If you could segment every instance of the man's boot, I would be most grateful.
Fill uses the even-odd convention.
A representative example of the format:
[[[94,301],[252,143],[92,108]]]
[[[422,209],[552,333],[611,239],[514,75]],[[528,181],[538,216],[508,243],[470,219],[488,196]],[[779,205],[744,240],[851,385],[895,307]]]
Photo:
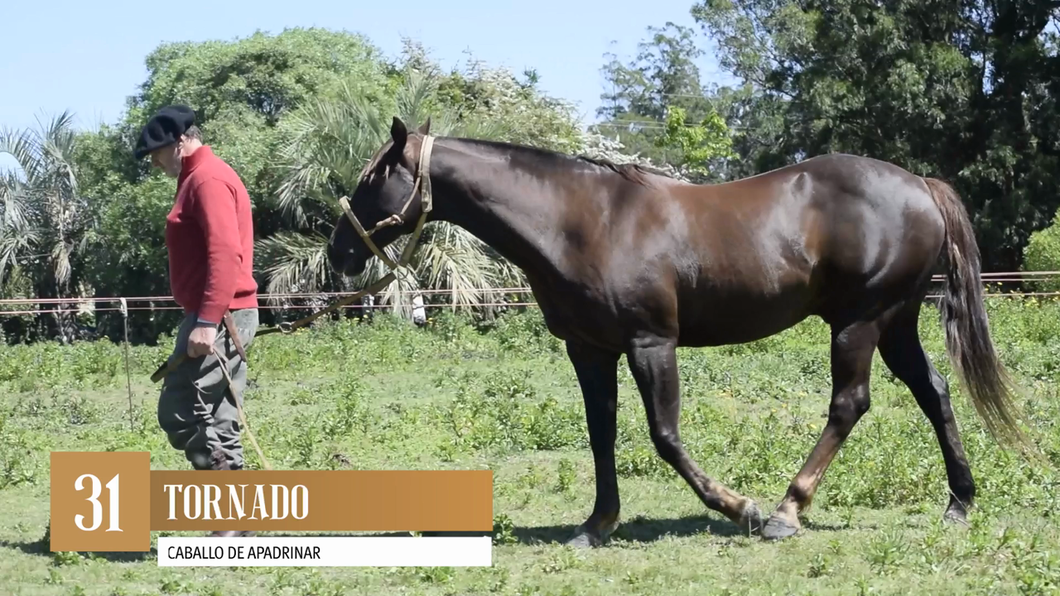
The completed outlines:
[[[211,465],[209,469],[223,471],[237,470],[241,468],[231,466],[224,455],[220,450],[214,450],[211,454]],[[214,531],[207,535],[210,537],[231,537],[254,536],[256,532],[250,531],[224,530],[226,531]]]

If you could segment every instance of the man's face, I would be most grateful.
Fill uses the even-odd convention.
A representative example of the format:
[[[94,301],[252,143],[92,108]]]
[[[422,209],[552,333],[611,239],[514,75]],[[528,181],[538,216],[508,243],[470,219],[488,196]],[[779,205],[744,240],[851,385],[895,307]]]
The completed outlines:
[[[179,176],[182,166],[181,157],[182,159],[183,139],[168,146],[157,149],[150,154],[152,165],[161,169],[168,176],[175,178]]]

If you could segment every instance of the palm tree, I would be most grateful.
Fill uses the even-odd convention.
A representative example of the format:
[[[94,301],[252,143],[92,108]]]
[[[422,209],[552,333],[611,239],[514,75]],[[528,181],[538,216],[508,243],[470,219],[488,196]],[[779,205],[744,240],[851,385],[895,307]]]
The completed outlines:
[[[58,298],[68,295],[74,276],[74,256],[84,247],[85,237],[83,233],[87,223],[85,203],[79,195],[73,158],[75,135],[72,125],[73,116],[67,111],[45,123],[39,123],[39,130],[0,130],[0,151],[13,157],[18,168],[0,174],[0,293],[9,292],[16,280],[25,275],[31,279],[37,298]],[[55,318],[61,338],[65,341],[72,331],[62,315],[60,308]]]
[[[302,106],[282,124],[288,139],[281,152],[283,179],[273,205],[297,231],[283,231],[260,241],[256,247],[269,292],[318,292],[330,289],[344,291],[366,286],[388,273],[385,265],[374,256],[358,278],[344,280],[331,274],[325,263],[326,239],[337,216],[341,214],[338,198],[352,195],[364,164],[387,139],[393,113],[411,126],[417,126],[430,116],[434,134],[500,139],[507,131],[503,123],[480,120],[462,121],[436,97],[436,80],[433,75],[409,68],[390,105],[371,104],[356,88],[345,87],[336,99],[319,100]],[[412,296],[424,290],[448,290],[454,308],[485,308],[491,315],[493,308],[481,306],[496,301],[481,290],[487,288],[510,287],[524,283],[521,272],[464,229],[440,220],[426,225],[409,268],[415,275],[393,282],[380,293],[381,301],[408,315]],[[386,247],[387,254],[396,262],[409,239],[404,237]]]

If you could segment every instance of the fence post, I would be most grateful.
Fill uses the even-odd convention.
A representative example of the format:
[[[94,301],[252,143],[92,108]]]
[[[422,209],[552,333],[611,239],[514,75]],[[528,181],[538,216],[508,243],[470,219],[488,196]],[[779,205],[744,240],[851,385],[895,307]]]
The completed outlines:
[[[422,326],[426,324],[426,317],[424,305],[424,301],[422,295],[417,295],[413,298],[412,305],[413,303],[412,318],[414,323],[418,326]]]
[[[135,431],[133,416],[133,397],[131,387],[131,376],[129,364],[129,344],[128,321],[128,311],[126,298],[120,297],[120,310],[123,318],[124,336],[125,368],[129,402],[129,407],[128,412],[131,431]]]

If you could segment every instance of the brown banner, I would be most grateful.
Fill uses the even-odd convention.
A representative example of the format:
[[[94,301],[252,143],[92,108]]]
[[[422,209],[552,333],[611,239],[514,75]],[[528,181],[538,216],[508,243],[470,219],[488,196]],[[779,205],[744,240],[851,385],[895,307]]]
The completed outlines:
[[[109,552],[149,551],[150,547],[149,477],[150,471],[150,452],[51,452],[50,457],[50,547],[52,551],[86,551]]]
[[[458,471],[151,471],[148,452],[51,452],[51,549],[86,551],[148,551],[151,531],[205,531],[228,530],[330,532],[442,531],[492,531],[493,514],[491,470]]]
[[[151,491],[151,530],[345,531],[492,531],[492,471],[239,471],[152,471],[150,475]]]

